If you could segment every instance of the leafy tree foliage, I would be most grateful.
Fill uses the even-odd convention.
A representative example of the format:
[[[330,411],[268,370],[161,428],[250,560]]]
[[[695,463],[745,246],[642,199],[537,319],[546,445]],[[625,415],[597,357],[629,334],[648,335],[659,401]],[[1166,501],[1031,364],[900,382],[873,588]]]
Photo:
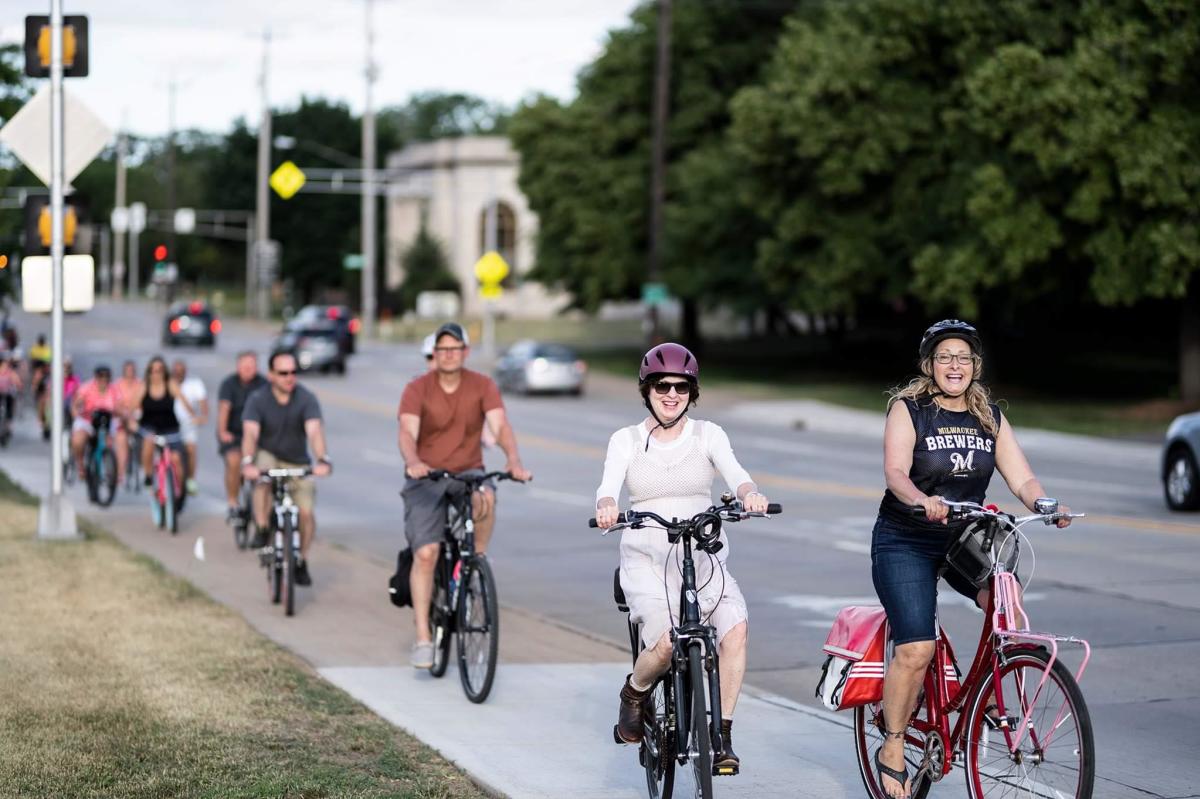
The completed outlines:
[[[452,291],[461,295],[461,288],[458,281],[451,271],[444,249],[440,242],[422,225],[417,236],[403,256],[402,261],[405,277],[399,291],[399,307],[403,310],[411,310],[415,308],[418,294],[425,291]]]

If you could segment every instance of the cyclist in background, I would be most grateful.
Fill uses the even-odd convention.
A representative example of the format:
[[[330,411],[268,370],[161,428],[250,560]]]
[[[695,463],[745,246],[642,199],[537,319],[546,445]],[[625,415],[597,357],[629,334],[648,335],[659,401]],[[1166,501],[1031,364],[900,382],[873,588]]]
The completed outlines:
[[[106,411],[111,414],[110,435],[117,462],[117,475],[124,474],[128,449],[124,419],[127,406],[120,388],[111,382],[111,369],[105,365],[99,365],[94,368],[93,378],[78,388],[72,400],[71,449],[81,479],[86,478],[84,451],[88,441],[97,433],[92,424],[93,414],[98,411]]]
[[[596,521],[604,530],[616,523],[621,487],[628,486],[632,510],[654,512],[665,518],[688,518],[710,507],[712,484],[717,471],[749,512],[765,512],[769,502],[734,456],[727,434],[716,424],[687,417],[699,397],[698,362],[691,352],[677,343],[666,343],[650,349],[643,358],[639,370],[639,392],[650,415],[637,425],[620,429],[610,437],[601,484],[596,493]],[[641,624],[643,649],[621,691],[616,733],[624,743],[639,744],[643,736],[642,708],[654,683],[670,666],[673,617],[669,597],[680,597],[682,560],[660,527],[623,530],[620,553],[620,582],[630,609],[630,619]],[[725,568],[730,546],[724,532],[720,534],[725,546],[713,557],[696,561],[701,616],[715,628],[719,646],[723,752],[714,753],[714,767],[740,768],[740,760],[732,748],[731,733],[733,716],[745,672],[748,610],[738,584]]]
[[[455,481],[422,480],[434,469],[482,473],[484,464],[480,436],[486,422],[507,457],[506,469],[518,480],[528,480],[533,476],[521,463],[516,440],[508,421],[498,387],[490,377],[463,367],[469,348],[469,336],[457,323],[446,323],[435,332],[434,368],[406,385],[399,406],[399,447],[406,464],[406,484],[402,491],[405,507],[405,534],[414,556],[410,580],[416,637],[410,656],[411,665],[420,669],[429,668],[434,657],[428,614],[433,588],[433,578],[446,517],[447,493],[462,487]],[[495,485],[482,487],[472,499],[477,552],[484,553],[495,525]]]
[[[197,466],[197,428],[207,423],[209,410],[206,388],[202,380],[194,376],[188,376],[186,363],[181,359],[176,359],[172,365],[172,376],[180,388],[181,395],[186,398],[194,412],[189,413],[184,407],[182,401],[177,400],[175,404],[175,413],[180,423],[180,430],[187,456],[185,485],[189,494],[194,495],[198,493],[198,485],[195,477]]]
[[[904,730],[915,705],[924,673],[935,651],[937,583],[948,549],[969,522],[947,522],[948,509],[941,500],[982,502],[994,470],[998,468],[1013,494],[1030,509],[1045,492],[1030,467],[1007,420],[982,382],[983,363],[981,343],[977,330],[966,322],[950,319],[936,323],[926,330],[918,349],[920,376],[892,392],[885,425],[884,471],[887,487],[872,534],[872,579],[887,616],[896,652],[885,674],[883,694],[884,744],[874,757],[880,785],[890,797],[909,797],[911,785],[904,758]],[[986,608],[989,594],[950,568],[943,575],[952,588]],[[922,505],[925,518],[913,517],[911,507]],[[1057,526],[1068,527],[1070,519],[1061,519]]]
[[[332,462],[327,452],[320,403],[312,392],[297,383],[297,363],[292,353],[275,352],[269,360],[269,386],[257,390],[249,396],[243,409],[242,473],[247,479],[257,480],[262,472],[274,468],[302,468],[314,460],[312,475],[325,476],[332,472]],[[296,569],[295,580],[298,585],[310,586],[312,582],[308,567],[308,555],[315,532],[315,488],[311,480],[292,480],[291,494],[299,510],[301,558]],[[266,546],[271,497],[267,485],[256,485],[254,503],[257,531],[251,546],[257,549]]]
[[[243,411],[247,398],[257,390],[268,385],[267,381],[259,372],[256,352],[244,351],[237,355],[235,370],[221,382],[218,392],[218,415],[216,426],[219,454],[224,462],[224,482],[227,499],[227,521],[236,518],[239,512],[238,495],[241,482],[241,447],[243,435]]]
[[[141,427],[145,432],[141,455],[145,486],[152,486],[154,477],[153,460],[155,447],[154,440],[155,435],[168,435],[179,432],[180,426],[175,411],[176,402],[181,401],[187,414],[194,413],[194,410],[174,379],[170,377],[165,360],[160,356],[154,356],[147,365],[142,390],[135,400]],[[171,456],[176,473],[183,474],[180,453],[175,447],[171,447]]]
[[[1,357],[0,362],[0,401],[4,404],[5,410],[4,423],[5,427],[0,432],[0,436],[6,436],[11,433],[12,418],[15,410],[15,398],[22,389],[23,384],[19,373],[13,368],[13,364],[8,357]]]
[[[39,334],[34,345],[29,350],[28,355],[30,364],[31,376],[30,381],[34,394],[37,416],[42,427],[42,438],[48,441],[50,436],[50,426],[46,412],[48,381],[51,357],[51,351],[44,334]]]
[[[137,373],[136,363],[132,360],[126,360],[122,366],[122,375],[116,382],[125,403],[125,416],[127,420],[127,425],[132,432],[136,427],[135,413],[136,407],[135,403],[143,388],[143,382]]]

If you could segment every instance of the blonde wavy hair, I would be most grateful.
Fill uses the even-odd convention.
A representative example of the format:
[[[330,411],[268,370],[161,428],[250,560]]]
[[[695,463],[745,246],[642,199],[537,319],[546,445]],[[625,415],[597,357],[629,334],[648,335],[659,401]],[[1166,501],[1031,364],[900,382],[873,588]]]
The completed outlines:
[[[981,381],[983,373],[983,359],[978,355],[973,353],[972,358],[974,368],[972,381],[966,392],[967,409],[993,438],[999,437],[999,426],[991,410],[991,395],[989,390]],[[907,399],[918,400],[933,397],[941,393],[933,377],[933,354],[920,361],[921,376],[915,377],[907,385],[894,387],[889,393],[888,410],[898,401]]]

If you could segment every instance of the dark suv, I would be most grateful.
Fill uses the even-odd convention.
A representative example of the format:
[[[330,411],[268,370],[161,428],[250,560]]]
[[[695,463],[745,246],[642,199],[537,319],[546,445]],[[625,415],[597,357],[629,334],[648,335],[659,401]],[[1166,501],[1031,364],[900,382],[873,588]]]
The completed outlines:
[[[333,305],[316,304],[303,306],[289,321],[287,327],[324,327],[327,322],[334,329],[340,350],[344,354],[353,354],[356,349],[356,336],[361,326],[360,320],[354,316],[349,307],[345,305]]]
[[[164,346],[170,347],[188,344],[215,348],[216,338],[221,329],[221,323],[207,303],[200,301],[182,301],[172,304],[169,308],[163,324],[162,342]]]

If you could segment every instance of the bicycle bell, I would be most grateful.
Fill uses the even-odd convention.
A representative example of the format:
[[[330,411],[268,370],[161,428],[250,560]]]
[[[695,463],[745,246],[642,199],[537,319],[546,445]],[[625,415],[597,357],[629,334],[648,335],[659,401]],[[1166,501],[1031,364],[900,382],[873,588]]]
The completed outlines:
[[[1057,512],[1059,508],[1059,503],[1057,499],[1045,497],[1036,498],[1034,505],[1035,512],[1041,514],[1052,514]]]

